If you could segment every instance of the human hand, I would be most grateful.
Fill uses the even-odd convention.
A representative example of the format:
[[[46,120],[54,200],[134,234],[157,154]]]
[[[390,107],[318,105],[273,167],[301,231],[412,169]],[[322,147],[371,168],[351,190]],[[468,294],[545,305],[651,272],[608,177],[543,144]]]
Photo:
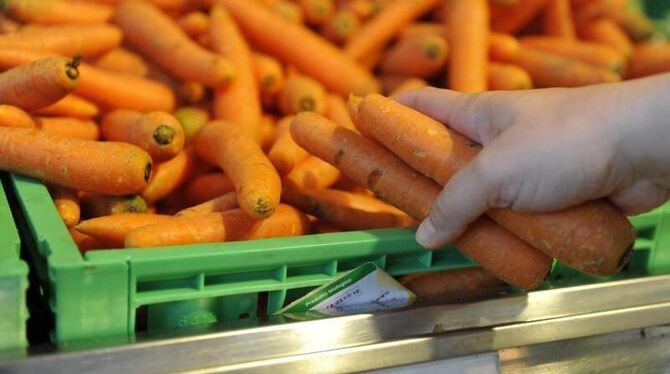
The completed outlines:
[[[483,145],[483,151],[449,181],[435,203],[430,215],[419,227],[416,239],[426,248],[438,248],[456,238],[470,222],[491,208],[510,208],[515,211],[532,212],[556,211],[596,198],[607,197],[627,214],[638,214],[656,207],[668,199],[670,188],[670,115],[670,75],[660,77],[609,85],[593,86],[575,89],[555,89],[509,92],[490,92],[478,94],[462,94],[452,91],[428,88],[398,96],[399,101],[445,124],[454,130]]]

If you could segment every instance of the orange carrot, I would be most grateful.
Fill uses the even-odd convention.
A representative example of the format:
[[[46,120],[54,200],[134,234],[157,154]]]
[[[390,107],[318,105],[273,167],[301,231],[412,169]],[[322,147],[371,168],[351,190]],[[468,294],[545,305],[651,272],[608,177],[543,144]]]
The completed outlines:
[[[419,35],[427,35],[440,36],[444,38],[445,40],[449,40],[449,33],[446,25],[440,23],[424,22],[416,22],[409,25],[403,29],[401,35],[400,33],[400,38]]]
[[[329,94],[326,99],[327,103],[327,108],[325,114],[326,117],[337,124],[345,127],[351,130],[357,131],[349,113],[347,104],[342,97],[333,94]]]
[[[174,112],[174,116],[179,122],[183,130],[185,137],[185,141],[188,145],[192,141],[200,130],[209,120],[209,116],[208,112],[202,109],[194,107],[183,107]]]
[[[69,56],[79,54],[85,57],[97,56],[118,46],[122,38],[121,30],[111,25],[103,24],[89,24],[84,25],[69,25],[45,26],[19,30],[14,33],[0,35],[0,48],[17,49],[26,49],[41,52],[46,52]]]
[[[196,160],[194,152],[190,149],[185,149],[172,159],[156,165],[155,170],[147,186],[142,193],[142,197],[151,205],[165,197],[180,187],[190,176],[193,171]]]
[[[249,41],[270,54],[289,64],[295,65],[298,70],[322,83],[329,90],[344,95],[351,93],[374,92],[378,90],[377,83],[372,74],[359,66],[346,57],[343,53],[326,41],[305,28],[287,22],[269,12],[259,5],[247,0],[222,0],[218,2],[225,6],[230,12]]]
[[[126,213],[124,214],[110,215],[98,217],[82,221],[75,227],[76,231],[102,241],[107,244],[108,248],[119,248],[123,247],[126,236],[134,230],[147,225],[171,222],[174,218],[170,216],[163,215],[136,213]]]
[[[497,39],[491,38],[493,44],[491,52],[494,61],[516,65],[524,69],[530,74],[536,87],[574,87],[600,83],[620,81],[620,77],[611,71],[604,69],[600,69],[585,63],[525,46],[517,45],[516,51],[512,53],[511,44],[496,45],[498,41],[511,41],[507,39]]]
[[[335,5],[333,0],[298,0],[298,3],[301,7],[304,15],[307,22],[314,25],[320,25],[324,24],[327,20],[331,18],[335,10]]]
[[[620,74],[624,72],[625,68],[625,59],[623,55],[615,49],[607,45],[596,43],[570,40],[562,38],[535,36],[528,36],[520,39],[523,46],[526,46],[565,57],[579,60],[597,67],[611,70]]]
[[[198,81],[213,87],[225,86],[233,79],[234,69],[228,60],[201,47],[187,36],[174,21],[160,11],[157,7],[145,2],[128,0],[123,2],[117,7],[114,19],[116,23],[124,31],[124,38],[142,53],[173,74],[181,79]]]
[[[623,54],[624,58],[629,59],[633,52],[633,44],[631,40],[624,30],[615,22],[608,18],[599,18],[594,20],[581,23],[578,27],[579,36],[585,40],[597,43],[608,45]]]
[[[21,109],[17,107],[9,105],[0,104],[0,127],[8,127],[31,128],[35,128],[36,125],[31,116]]]
[[[148,209],[146,201],[140,195],[109,196],[97,194],[86,193],[82,193],[80,197],[82,213],[85,217],[90,218],[120,214],[137,213],[147,213]]]
[[[194,141],[194,145],[198,155],[210,163],[218,165],[233,182],[237,191],[240,207],[252,217],[259,219],[266,218],[273,214],[279,202],[281,187],[279,175],[258,144],[251,138],[245,135],[233,124],[221,121],[214,121],[204,127]]]
[[[550,36],[559,37],[573,40],[576,39],[576,35],[575,26],[573,22],[570,0],[547,0],[543,21],[544,33]]]
[[[489,37],[489,55],[492,60],[503,60],[503,61],[519,54],[521,49],[521,45],[517,39],[510,35],[492,32]]]
[[[96,117],[99,113],[99,109],[94,103],[73,94],[69,94],[62,99],[51,105],[33,112],[39,115],[54,116],[60,116],[80,118],[87,118]]]
[[[481,268],[475,267],[471,268],[458,269],[426,273],[412,274],[401,277],[400,282],[411,291],[419,298],[430,297],[439,297],[442,301],[445,298],[459,300],[468,300],[474,297],[493,296],[504,290],[506,286],[503,282],[499,280],[489,272]]]
[[[254,138],[257,132],[262,112],[253,61],[250,49],[230,15],[225,9],[216,5],[211,11],[212,22],[210,28],[213,50],[229,60],[236,72],[236,78],[227,88],[220,88],[215,91],[213,106],[213,113],[215,118],[233,122],[242,129],[244,133]]]
[[[123,48],[115,48],[96,59],[95,66],[107,70],[118,73],[134,75],[142,77],[146,76],[148,72],[148,67],[144,60],[138,55]]]
[[[278,105],[284,115],[292,115],[304,111],[314,111],[318,113],[323,113],[326,108],[326,92],[323,86],[318,82],[306,76],[295,73],[289,75],[284,84],[278,98]]]
[[[33,129],[13,128],[0,128],[0,170],[23,174],[65,187],[81,190],[117,195],[134,193],[143,190],[151,174],[151,160],[149,155],[138,147],[129,144],[106,142],[97,142],[63,137]]]
[[[533,89],[533,84],[532,79],[528,73],[523,69],[515,65],[514,65],[493,62],[489,64],[488,73],[488,84],[490,90],[516,90]]]
[[[317,157],[309,155],[299,163],[288,173],[284,179],[284,184],[292,188],[301,189],[322,189],[330,187],[338,181],[341,176],[340,170],[327,162]]]
[[[106,22],[112,17],[113,9],[111,6],[83,1],[45,0],[5,0],[2,5],[3,11],[15,19],[24,23],[53,24],[86,23]]]
[[[634,41],[641,41],[646,39],[653,35],[656,31],[656,27],[649,17],[645,14],[639,6],[639,3],[631,0],[617,0],[606,2],[606,9],[605,14],[615,20],[630,36]]]
[[[670,43],[664,42],[648,42],[639,44],[636,46],[631,60],[628,78],[634,78],[667,72],[670,72]]]
[[[215,198],[235,190],[235,187],[231,180],[221,172],[211,172],[213,173],[204,174],[193,179],[183,188],[183,198],[187,206],[193,206]]]
[[[440,187],[432,181],[416,172],[380,145],[313,113],[300,113],[291,125],[292,134],[297,143],[313,154],[335,165],[346,175],[357,183],[367,186],[382,199],[404,211],[417,220],[427,218],[433,202],[440,192]],[[552,260],[488,219],[480,218],[456,241],[456,245],[467,255],[500,278],[513,285],[524,288],[536,287],[545,279],[550,270]]]
[[[11,33],[16,32],[20,29],[21,25],[17,22],[10,18],[2,14],[0,14],[0,33]]]
[[[291,1],[285,0],[277,0],[273,1],[269,8],[271,12],[284,20],[293,24],[300,25],[304,24],[304,15],[301,7],[297,4]]]
[[[203,33],[207,32],[210,26],[210,20],[208,16],[204,13],[200,11],[194,11],[186,14],[177,19],[177,23],[179,26],[188,36],[193,37]]]
[[[277,138],[273,145],[268,152],[268,157],[276,168],[279,174],[283,176],[287,174],[301,161],[307,157],[307,152],[296,144],[291,137],[290,130],[290,124],[294,117],[289,116],[280,120],[277,126]]]
[[[258,53],[254,53],[253,56],[256,78],[263,96],[271,96],[280,92],[283,87],[285,78],[283,69],[280,63],[275,59],[269,56]]]
[[[177,155],[184,148],[185,137],[179,121],[173,116],[164,112],[152,112],[144,114],[140,112],[130,110],[118,109],[106,114],[101,123],[102,136],[107,140],[114,141],[121,141],[136,145],[147,151],[155,161],[164,161]]]
[[[366,20],[370,17],[376,12],[375,5],[372,0],[350,0],[345,3],[340,5],[340,8],[344,10],[350,11],[353,13],[362,21]]]
[[[78,83],[80,74],[78,69],[79,63],[79,57],[71,60],[61,57],[49,57],[15,67],[0,74],[0,102],[4,104],[13,105],[26,110],[33,110],[46,107],[58,101],[74,90]]]
[[[179,211],[174,215],[178,217],[191,217],[211,213],[222,212],[234,209],[238,209],[239,207],[237,195],[234,191],[232,191],[213,199],[189,208]]]
[[[305,214],[287,205],[282,204],[277,206],[275,215],[263,220],[257,220],[248,216],[244,210],[236,209],[223,212],[191,217],[175,218],[171,221],[145,226],[131,232],[126,238],[125,247],[154,247],[185,244],[236,241],[302,235],[309,232],[309,222]]]
[[[347,41],[355,35],[361,27],[359,19],[352,11],[344,10],[338,10],[323,25],[321,32],[327,39],[335,43],[342,43]]]
[[[84,234],[80,232],[74,228],[70,228],[69,231],[71,237],[81,253],[84,253],[90,250],[104,249],[114,247],[103,241],[90,236]]]
[[[75,138],[92,141],[99,140],[100,136],[100,131],[97,124],[90,120],[67,117],[38,117],[34,119],[37,127],[43,131],[64,137]]]
[[[428,86],[428,84],[425,80],[418,78],[408,78],[410,79],[405,79],[399,84],[391,91],[390,90],[389,96],[393,96],[398,95],[402,93],[408,92],[420,89]],[[490,64],[489,67],[490,69]]]
[[[283,192],[282,196],[289,203],[316,217],[333,223],[346,230],[363,230],[381,228],[408,227],[418,223],[402,211],[375,198],[371,197],[333,189],[307,190],[300,190],[286,187]]]
[[[381,63],[381,69],[384,74],[412,76],[415,77],[429,77],[444,69],[448,57],[449,49],[446,40],[438,35],[430,35],[426,34],[406,37],[401,38],[394,46],[387,51]]]
[[[344,50],[349,57],[355,60],[359,60],[365,56],[381,48],[407,25],[415,19],[433,8],[441,2],[438,0],[416,0],[414,1],[397,1],[384,8],[373,18],[362,27],[347,43]]]
[[[267,153],[272,145],[274,144],[276,137],[276,132],[275,118],[270,115],[264,115],[261,119],[257,133],[256,139],[263,151]]]
[[[634,243],[635,231],[624,215],[604,200],[597,200],[554,213],[536,214],[517,213],[507,209],[496,209],[488,213],[495,221],[530,244],[562,262],[581,271],[599,275],[609,275],[615,273],[623,266]],[[479,147],[475,147],[472,142],[436,121],[390,99],[377,95],[368,95],[359,103],[356,124],[361,131],[377,140],[413,168],[444,186],[454,174],[477,154]],[[403,134],[401,141],[397,134]],[[573,248],[581,248],[577,253]]]
[[[504,33],[515,33],[528,24],[544,7],[546,0],[519,0],[514,4],[508,5],[504,5],[493,3],[491,5],[491,27],[493,31]]]
[[[486,0],[448,0],[446,4],[448,15],[446,23],[450,31],[449,45],[451,49],[451,54],[448,71],[448,82],[451,89],[463,92],[479,92],[487,90],[487,79],[489,27],[489,9]]]
[[[192,0],[146,0],[149,2],[166,11],[171,13],[188,11],[199,5],[199,2],[195,2]],[[111,4],[118,4],[124,0],[92,0],[94,1]]]
[[[80,209],[79,200],[76,191],[53,185],[55,186],[49,186],[49,191],[54,202],[54,204],[66,227],[71,228],[79,222],[80,216]]]

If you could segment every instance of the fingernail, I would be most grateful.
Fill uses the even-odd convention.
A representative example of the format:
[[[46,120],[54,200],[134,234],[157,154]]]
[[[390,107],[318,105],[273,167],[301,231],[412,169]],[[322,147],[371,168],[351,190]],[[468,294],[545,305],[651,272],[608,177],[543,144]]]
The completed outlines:
[[[434,239],[436,232],[435,228],[430,220],[426,219],[420,225],[417,231],[416,235],[416,239],[418,243],[424,247],[429,248]]]

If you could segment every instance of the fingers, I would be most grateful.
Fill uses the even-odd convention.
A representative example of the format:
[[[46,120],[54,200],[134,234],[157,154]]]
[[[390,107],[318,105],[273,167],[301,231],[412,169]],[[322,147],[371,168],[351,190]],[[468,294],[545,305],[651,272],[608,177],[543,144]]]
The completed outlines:
[[[476,219],[489,209],[489,197],[493,189],[491,188],[483,169],[477,161],[473,161],[458,172],[449,182],[440,194],[434,204],[429,217],[422,222],[417,231],[416,240],[424,247],[430,249],[438,249],[452,241],[465,230],[468,224]]]
[[[646,180],[636,181],[631,187],[613,194],[609,197],[610,201],[620,209],[627,215],[637,215],[651,210],[661,205],[669,199],[670,193],[666,190],[661,189],[650,181]]]

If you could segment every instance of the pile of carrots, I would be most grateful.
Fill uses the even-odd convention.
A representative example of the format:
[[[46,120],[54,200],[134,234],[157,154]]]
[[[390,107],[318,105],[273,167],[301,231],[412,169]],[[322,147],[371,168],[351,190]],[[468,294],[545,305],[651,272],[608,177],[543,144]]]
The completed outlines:
[[[670,71],[670,44],[657,34],[652,22],[627,0],[5,0],[0,18],[0,156],[0,169],[40,178],[47,184],[57,209],[81,251],[126,247],[153,247],[197,243],[233,241],[340,231],[412,226],[425,217],[442,187],[481,147],[423,115],[384,97],[431,85],[466,92],[578,86],[611,82]],[[554,258],[591,275],[613,275],[627,262],[635,236],[631,224],[604,199],[552,214],[530,215],[504,210],[492,211],[474,223],[454,244],[482,268],[407,277],[404,282],[421,296],[461,289],[497,288],[504,282],[520,288],[536,288],[548,275]]]

